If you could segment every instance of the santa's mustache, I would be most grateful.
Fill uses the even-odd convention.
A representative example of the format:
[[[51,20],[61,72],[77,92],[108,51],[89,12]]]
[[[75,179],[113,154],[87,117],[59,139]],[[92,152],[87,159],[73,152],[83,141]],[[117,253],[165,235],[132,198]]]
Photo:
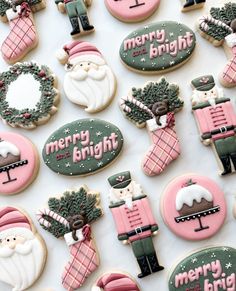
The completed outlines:
[[[24,255],[28,255],[32,250],[33,245],[31,241],[28,241],[23,244],[17,244],[15,248],[13,249],[6,246],[0,248],[0,257],[5,258],[11,257],[12,256],[16,253],[17,254]]]
[[[100,68],[97,70],[93,68],[92,68],[88,71],[84,70],[80,68],[78,70],[70,72],[68,72],[68,74],[72,79],[80,81],[84,80],[89,77],[90,78],[94,80],[102,80],[106,75],[106,70],[104,68]]]

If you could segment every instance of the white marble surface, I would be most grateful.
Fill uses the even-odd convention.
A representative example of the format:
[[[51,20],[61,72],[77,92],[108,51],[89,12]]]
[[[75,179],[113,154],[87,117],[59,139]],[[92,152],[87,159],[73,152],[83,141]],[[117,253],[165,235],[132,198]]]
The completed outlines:
[[[10,197],[0,197],[0,205],[12,205],[24,208],[32,217],[39,231],[46,241],[48,249],[48,258],[46,267],[40,279],[30,290],[36,291],[42,288],[51,288],[55,291],[61,291],[60,277],[64,266],[69,258],[69,253],[64,241],[60,241],[39,227],[34,215],[37,208],[45,204],[49,197],[61,193],[67,189],[75,188],[86,183],[90,188],[100,190],[104,215],[100,220],[93,225],[93,231],[101,259],[100,267],[86,282],[80,290],[89,291],[94,281],[103,273],[110,270],[123,270],[128,272],[135,278],[139,270],[132,253],[131,247],[122,245],[116,238],[113,220],[109,210],[107,196],[109,189],[107,177],[120,171],[130,170],[134,179],[140,183],[150,198],[155,216],[160,226],[160,231],[158,236],[153,239],[160,261],[165,267],[165,271],[137,281],[142,291],[167,291],[168,276],[172,267],[180,258],[196,249],[217,244],[236,246],[235,228],[236,224],[232,212],[236,190],[235,174],[223,178],[218,175],[218,167],[212,149],[201,144],[196,126],[191,111],[190,101],[191,91],[189,83],[193,78],[203,74],[213,74],[216,78],[220,71],[226,63],[226,59],[223,48],[215,48],[197,34],[197,45],[195,53],[192,59],[182,67],[165,75],[169,81],[178,83],[180,87],[180,95],[185,101],[184,109],[176,115],[177,123],[176,127],[180,140],[182,151],[181,157],[177,160],[160,176],[151,178],[144,175],[140,167],[141,160],[150,143],[147,130],[137,128],[130,122],[124,118],[117,105],[119,98],[127,93],[132,86],[141,86],[149,80],[158,80],[160,76],[145,76],[133,73],[128,70],[120,63],[118,53],[121,40],[139,26],[160,20],[175,20],[186,24],[195,30],[194,26],[197,18],[208,11],[207,7],[224,1],[209,0],[205,9],[184,14],[180,12],[181,8],[181,2],[177,0],[163,0],[158,11],[150,18],[142,23],[134,24],[127,24],[120,22],[111,16],[106,9],[102,0],[94,0],[89,12],[92,22],[96,28],[96,32],[81,38],[95,44],[103,53],[107,61],[113,69],[118,79],[118,89],[113,103],[105,110],[92,116],[110,121],[119,126],[124,133],[125,143],[123,152],[119,159],[110,167],[95,175],[84,178],[74,178],[58,176],[47,168],[40,157],[41,165],[39,175],[33,184],[21,194]],[[175,236],[165,225],[162,219],[159,206],[162,193],[168,183],[177,176],[189,172],[205,174],[216,181],[224,190],[228,205],[228,215],[224,226],[220,232],[209,240],[196,242],[185,241]],[[55,51],[71,40],[70,33],[71,27],[66,15],[62,15],[58,12],[53,0],[48,0],[46,9],[35,14],[35,21],[38,28],[40,42],[37,48],[28,55],[24,60],[34,60],[49,65],[59,78],[59,84],[61,91],[61,102],[59,111],[47,124],[32,131],[13,129],[0,123],[0,131],[11,131],[21,133],[28,137],[36,144],[40,155],[45,141],[53,131],[66,123],[77,119],[91,116],[78,107],[67,100],[62,89],[64,70],[63,66],[58,63],[54,56]],[[9,32],[8,25],[0,23],[0,44]],[[225,90],[226,96],[231,98],[235,106],[236,94],[236,88]],[[8,69],[6,64],[0,57],[0,70]],[[0,283],[0,291],[6,291],[10,290],[9,286]]]

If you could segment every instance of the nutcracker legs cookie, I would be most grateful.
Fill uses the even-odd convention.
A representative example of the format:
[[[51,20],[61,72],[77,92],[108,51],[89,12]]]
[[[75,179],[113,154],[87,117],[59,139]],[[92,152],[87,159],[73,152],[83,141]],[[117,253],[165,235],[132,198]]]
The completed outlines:
[[[12,286],[14,291],[22,291],[27,289],[36,282],[43,270],[45,264],[47,252],[45,244],[43,240],[36,230],[28,216],[21,210],[13,207],[8,206],[0,208],[0,281],[8,284]]]
[[[96,270],[99,264],[99,259],[91,233],[91,224],[102,216],[102,211],[99,205],[100,202],[99,193],[90,191],[84,186],[75,191],[66,191],[60,198],[50,198],[48,202],[48,207],[40,209],[37,214],[38,221],[43,228],[52,234],[57,238],[64,238],[69,250],[71,258],[65,267],[62,277],[62,284],[65,289],[69,291],[76,290],[82,286],[90,274]]]
[[[204,145],[212,145],[221,169],[221,175],[225,175],[234,172],[236,169],[236,137],[235,132],[236,120],[236,116],[231,99],[224,97],[223,90],[215,85],[213,76],[209,75],[205,75],[192,80],[193,93],[192,98],[192,110],[200,132],[201,139]]]
[[[141,186],[131,179],[131,175],[129,171],[124,172],[111,176],[108,180],[112,188],[109,195],[110,203],[109,207],[113,216],[118,234],[118,239],[125,244],[129,243],[131,246],[135,257],[140,268],[141,272],[138,276],[140,278],[146,277],[152,273],[158,272],[164,269],[159,263],[152,239],[152,235],[156,235],[159,228],[154,217],[146,195],[143,192]]]
[[[206,1],[207,0],[181,0],[181,1],[183,5],[182,12],[185,12],[196,9],[201,8],[203,7]]]

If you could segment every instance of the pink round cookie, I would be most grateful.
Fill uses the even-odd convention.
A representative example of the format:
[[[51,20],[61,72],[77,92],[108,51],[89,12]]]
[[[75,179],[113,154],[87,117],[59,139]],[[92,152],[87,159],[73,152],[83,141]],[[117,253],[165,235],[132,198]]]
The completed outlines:
[[[227,212],[224,194],[215,182],[206,177],[195,174],[186,174],[175,179],[170,183],[164,192],[162,199],[161,210],[163,219],[167,225],[176,235],[188,240],[202,240],[210,237],[217,233],[222,226],[226,217]]]
[[[105,3],[107,8],[113,16],[124,22],[136,22],[141,21],[147,18],[153,14],[156,10],[160,4],[160,0],[105,0]]]
[[[39,163],[38,154],[36,149],[30,140],[18,134],[10,132],[0,132],[0,194],[15,194],[25,189],[28,185],[32,183],[36,176],[38,172],[38,168]]]

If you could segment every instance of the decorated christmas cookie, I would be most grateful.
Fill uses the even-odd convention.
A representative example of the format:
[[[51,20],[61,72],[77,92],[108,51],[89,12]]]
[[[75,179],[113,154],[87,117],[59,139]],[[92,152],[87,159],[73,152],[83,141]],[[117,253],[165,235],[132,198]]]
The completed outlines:
[[[201,8],[203,7],[206,1],[207,0],[181,0],[181,1],[183,5],[182,12],[185,12],[196,9]]]
[[[100,111],[109,105],[113,98],[116,91],[116,80],[112,71],[97,48],[87,42],[81,41],[74,41],[64,46],[62,50],[57,52],[57,57],[62,64],[66,64],[65,66],[66,74],[64,80],[64,91],[69,100],[74,103],[85,107],[85,111],[92,113]]]
[[[91,224],[102,216],[102,211],[99,205],[100,201],[99,192],[89,191],[87,187],[84,186],[75,191],[67,191],[59,198],[50,198],[48,202],[48,208],[44,208],[38,211],[37,216],[39,222],[42,227],[57,238],[64,238],[69,249],[71,258],[65,267],[62,277],[62,284],[65,289],[69,291],[76,290],[82,286],[90,274],[96,270],[99,264],[99,259],[91,233]]]
[[[140,278],[146,277],[152,273],[158,272],[164,269],[159,263],[153,243],[152,236],[157,234],[159,228],[154,217],[147,197],[144,193],[140,185],[131,179],[131,175],[129,171],[119,173],[108,178],[108,181],[112,188],[110,190],[109,196],[110,204],[109,208],[111,210],[118,234],[118,239],[125,244],[130,244],[132,248],[135,257],[140,268],[141,272],[138,276]]]
[[[171,21],[163,21],[153,24],[147,25],[136,30],[127,36],[123,41],[120,48],[120,56],[123,63],[132,70],[142,73],[161,73],[172,70],[179,67],[189,60],[192,55],[195,48],[196,40],[194,32],[189,28],[183,24]]]
[[[45,264],[47,252],[45,243],[41,237],[37,232],[30,218],[22,210],[8,206],[0,208],[0,281],[10,285],[13,287],[13,291],[22,291],[27,289],[36,282],[43,270]]]
[[[7,22],[8,20],[10,27],[10,32],[1,46],[1,50],[3,57],[5,61],[11,64],[16,62],[20,60],[31,50],[37,46],[38,42],[38,38],[36,29],[35,24],[33,18],[33,12],[40,10],[45,7],[45,0],[27,0],[23,1],[5,0],[0,0],[0,20]]]
[[[30,140],[18,134],[9,132],[0,132],[0,194],[15,194],[22,191],[33,182],[36,177],[38,172],[39,164],[38,154],[36,149]]]
[[[178,264],[172,272],[169,281],[169,291],[185,291],[189,290],[200,291],[219,291],[223,290],[232,291],[236,290],[236,249],[229,247],[221,246],[223,247],[213,247],[205,248],[199,251],[193,253],[178,263]]]
[[[224,6],[220,8],[212,7],[210,11],[210,15],[204,16],[199,19],[198,24],[198,28],[202,37],[206,38],[209,41],[215,46],[221,46],[223,45],[226,52],[230,59],[222,71],[220,75],[220,81],[223,86],[227,87],[231,87],[236,86],[236,31],[236,3],[228,2]]]
[[[179,99],[178,95],[179,93],[179,88],[177,85],[168,83],[164,77],[158,82],[149,82],[142,88],[133,88],[131,92],[125,97],[121,98],[120,103],[120,107],[125,116],[138,126],[137,127],[141,128],[146,126],[149,132],[152,142],[151,146],[144,158],[142,164],[143,171],[150,176],[154,176],[160,174],[173,160],[177,159],[180,154],[180,148],[178,138],[175,131],[175,112],[183,108],[183,101]]]
[[[225,175],[235,171],[236,169],[236,136],[235,132],[236,126],[236,116],[233,105],[230,99],[225,97],[222,89],[216,86],[213,76],[209,75],[205,75],[192,80],[193,93],[192,98],[192,110],[200,132],[201,139],[204,145],[212,145],[219,164],[221,169],[221,175]]]
[[[0,73],[0,116],[3,122],[13,127],[21,127],[27,129],[31,129],[39,125],[46,123],[57,110],[57,105],[59,101],[59,93],[56,87],[56,79],[48,67],[44,65],[40,65],[32,62],[25,62],[23,63],[18,63],[10,67],[8,71]]]
[[[147,18],[153,14],[156,10],[160,4],[160,0],[151,0],[153,1],[145,0],[105,0],[105,3],[107,8],[113,16],[124,22],[136,22],[141,21]]]
[[[80,176],[89,175],[101,170],[115,160],[118,156],[123,146],[123,136],[119,129],[114,125],[105,121],[97,119],[81,119],[65,125],[57,130],[49,137],[44,146],[43,153],[43,158],[46,165],[52,170],[59,174],[71,176],[77,175]]]
[[[163,195],[161,209],[163,218],[168,227],[177,235],[188,240],[200,240],[208,238],[217,233],[222,226],[226,217],[227,212],[224,194],[215,182],[206,177],[193,174],[187,174],[174,179],[165,190]]]

